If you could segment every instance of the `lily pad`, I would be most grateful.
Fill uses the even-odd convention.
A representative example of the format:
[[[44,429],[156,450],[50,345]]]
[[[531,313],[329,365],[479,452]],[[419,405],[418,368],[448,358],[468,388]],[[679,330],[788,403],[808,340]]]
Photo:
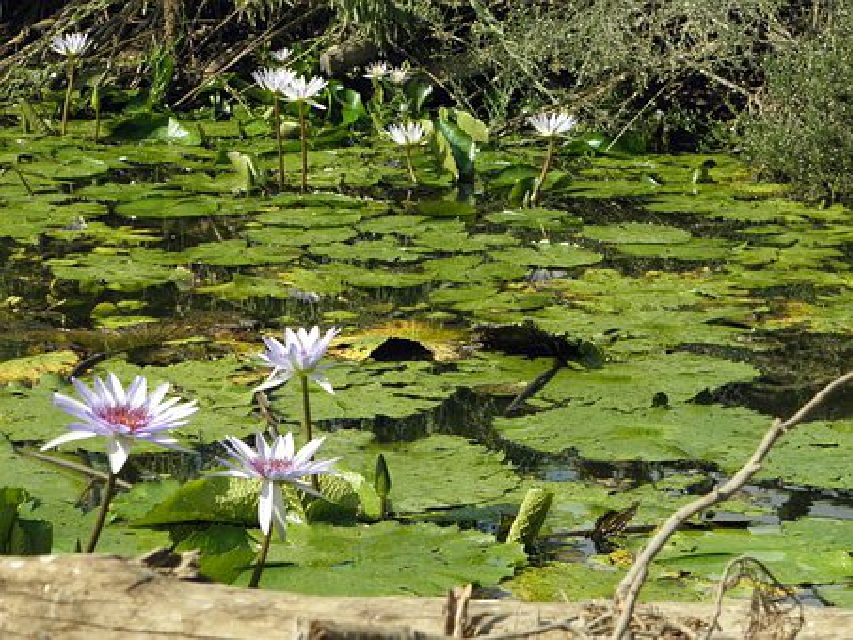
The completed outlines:
[[[465,583],[492,586],[513,573],[516,565],[522,563],[526,557],[519,544],[498,544],[487,534],[428,524],[402,525],[391,521],[376,524],[340,527],[318,524],[307,527],[291,527],[288,541],[272,543],[260,587],[314,595],[337,596],[385,596],[400,595],[435,596],[443,594],[452,586]],[[237,579],[236,584],[247,584],[252,571],[246,571]]]

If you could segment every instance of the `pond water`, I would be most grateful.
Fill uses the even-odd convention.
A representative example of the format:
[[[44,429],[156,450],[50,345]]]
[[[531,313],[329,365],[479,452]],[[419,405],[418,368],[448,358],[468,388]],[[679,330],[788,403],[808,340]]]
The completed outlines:
[[[208,122],[208,146],[167,139],[101,144],[0,131],[0,167],[17,167],[0,176],[0,433],[0,486],[21,486],[32,495],[25,516],[54,523],[54,549],[70,551],[91,524],[97,496],[75,475],[19,453],[64,431],[67,417],[50,403],[71,372],[86,380],[109,371],[170,381],[185,398],[198,398],[202,410],[180,434],[200,455],[145,452],[131,458],[125,478],[135,486],[117,498],[102,550],[134,553],[162,543],[203,550],[203,569],[219,580],[245,585],[254,546],[253,493],[203,482],[178,487],[213,466],[224,435],[248,436],[265,426],[249,390],[263,378],[260,337],[290,326],[337,325],[344,330],[331,349],[333,397],[317,389],[311,395],[317,427],[328,435],[323,454],[343,456],[340,466],[371,483],[377,453],[384,453],[393,479],[390,520],[370,523],[365,509],[311,507],[285,542],[273,544],[265,587],[361,595],[437,594],[454,584],[473,580],[489,592],[538,599],[607,597],[655,523],[741,466],[775,417],[787,416],[850,363],[853,235],[849,209],[803,205],[786,199],[782,186],[756,182],[736,156],[650,156],[562,154],[539,208],[513,203],[517,180],[535,174],[542,149],[515,140],[479,153],[476,188],[455,187],[420,154],[415,161],[423,183],[412,189],[394,150],[383,142],[320,135],[310,158],[312,193],[266,193],[245,183],[217,150],[257,153],[262,170],[278,166],[272,147],[261,134],[246,137],[228,123]],[[727,561],[746,552],[766,562],[782,581],[797,585],[823,604],[853,605],[853,393],[846,391],[783,441],[749,489],[676,535],[657,563],[646,598],[706,599]],[[555,493],[541,538],[529,548],[499,542],[526,492],[535,486]],[[593,544],[588,535],[600,515],[638,505],[627,532]],[[287,384],[269,395],[273,413],[285,427],[299,432],[298,390]],[[104,454],[84,440],[67,455],[103,469]],[[694,182],[695,169],[712,158],[711,182]],[[288,181],[297,184],[297,154],[287,154]]]

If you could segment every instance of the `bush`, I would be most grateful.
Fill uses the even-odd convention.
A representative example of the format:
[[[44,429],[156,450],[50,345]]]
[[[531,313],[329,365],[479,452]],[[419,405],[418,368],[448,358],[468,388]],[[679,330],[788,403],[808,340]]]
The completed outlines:
[[[836,12],[822,32],[810,37],[801,38],[769,59],[766,64],[766,85],[759,114],[749,117],[745,131],[745,146],[757,166],[770,177],[791,182],[796,192],[806,198],[822,199],[828,203],[853,199],[853,10],[845,9]]]

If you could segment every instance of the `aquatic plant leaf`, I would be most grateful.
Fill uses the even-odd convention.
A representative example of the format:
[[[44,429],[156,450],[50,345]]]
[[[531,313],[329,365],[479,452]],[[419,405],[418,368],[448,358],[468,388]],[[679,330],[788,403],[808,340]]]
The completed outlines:
[[[597,264],[604,258],[601,254],[564,243],[553,244],[546,241],[536,243],[534,247],[510,248],[495,254],[494,259],[517,264],[523,264],[531,267],[550,268],[570,268]]]
[[[664,225],[635,223],[621,223],[612,225],[585,225],[580,235],[587,238],[611,244],[679,244],[690,241],[691,237],[690,232],[674,227]]]
[[[661,567],[688,573],[712,580],[719,579],[727,562],[741,555],[748,555],[764,562],[779,581],[786,584],[849,584],[853,575],[853,559],[850,554],[850,541],[853,537],[853,522],[826,518],[804,518],[793,522],[783,522],[780,526],[757,527],[749,530],[723,529],[708,531],[684,531],[676,533],[658,557],[657,562]]]
[[[254,542],[245,528],[229,525],[215,524],[202,529],[196,529],[181,539],[174,549],[176,553],[191,551],[200,551],[199,573],[212,580],[223,583],[231,583],[248,567],[257,555],[253,547]]]
[[[605,556],[596,557],[590,563],[551,563],[541,567],[528,567],[502,586],[510,589],[514,596],[527,601],[568,601],[574,602],[611,598],[617,586],[625,574],[625,570],[612,565]],[[650,576],[639,596],[640,601],[696,601],[711,597],[712,583],[699,583],[695,580],[685,579],[664,572],[652,565]]]
[[[390,497],[391,509],[395,514],[418,513],[426,510],[481,503],[498,499],[518,485],[517,477],[505,462],[502,454],[494,452],[456,436],[434,435],[418,440],[381,446],[354,433],[339,431],[327,439],[324,448],[329,455],[342,456],[348,468],[357,469],[366,477],[371,477],[375,469],[376,457],[381,451],[393,473],[394,486]]]
[[[185,483],[163,501],[155,505],[145,514],[131,523],[136,527],[145,527],[192,522],[206,522],[229,523],[251,526],[257,524],[258,514],[257,508],[260,492],[260,483],[240,478],[222,477],[208,477]]]
[[[317,523],[309,527],[289,527],[287,541],[272,543],[261,584],[263,588],[282,590],[314,595],[341,596],[441,595],[451,586],[466,583],[490,586],[509,576],[526,557],[518,544],[497,544],[492,536],[474,531],[461,531],[455,527],[440,527],[430,524],[403,525],[393,522],[381,522],[376,524],[336,527]],[[252,572],[246,571],[237,579],[236,584],[246,584]]]
[[[0,364],[0,385],[8,384],[12,382],[28,382],[35,385],[43,374],[68,375],[80,359],[76,354],[68,349],[59,351],[53,351],[33,356],[8,360]]]

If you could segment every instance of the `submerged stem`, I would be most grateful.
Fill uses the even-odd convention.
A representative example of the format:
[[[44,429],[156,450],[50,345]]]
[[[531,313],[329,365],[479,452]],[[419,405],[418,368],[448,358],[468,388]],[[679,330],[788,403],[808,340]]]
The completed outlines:
[[[115,489],[117,476],[110,470],[107,476],[102,503],[99,513],[98,519],[96,522],[86,549],[86,553],[93,553],[97,545],[101,533],[105,523],[108,510],[112,495]]]
[[[548,149],[545,157],[540,175],[534,188],[534,191],[531,199],[534,204],[538,203],[541,190],[551,165],[553,157],[555,145],[555,137],[551,136],[549,139]]]
[[[61,136],[65,136],[67,132],[67,124],[72,96],[75,72],[75,64],[73,60],[68,61],[68,84],[63,107],[60,131]]]
[[[307,145],[307,124],[305,116],[305,104],[301,99],[298,103],[300,124],[301,140],[302,181],[301,184],[301,192],[305,193],[307,189],[307,176],[308,168]]]
[[[277,92],[274,95],[274,124],[276,133],[279,169],[279,189],[284,190],[284,168],[283,145],[281,132],[280,111],[280,98]]]
[[[250,588],[258,588],[262,574],[265,568],[265,564],[269,549],[274,528],[274,526],[271,522],[269,528],[264,538],[259,556],[248,586]]]

